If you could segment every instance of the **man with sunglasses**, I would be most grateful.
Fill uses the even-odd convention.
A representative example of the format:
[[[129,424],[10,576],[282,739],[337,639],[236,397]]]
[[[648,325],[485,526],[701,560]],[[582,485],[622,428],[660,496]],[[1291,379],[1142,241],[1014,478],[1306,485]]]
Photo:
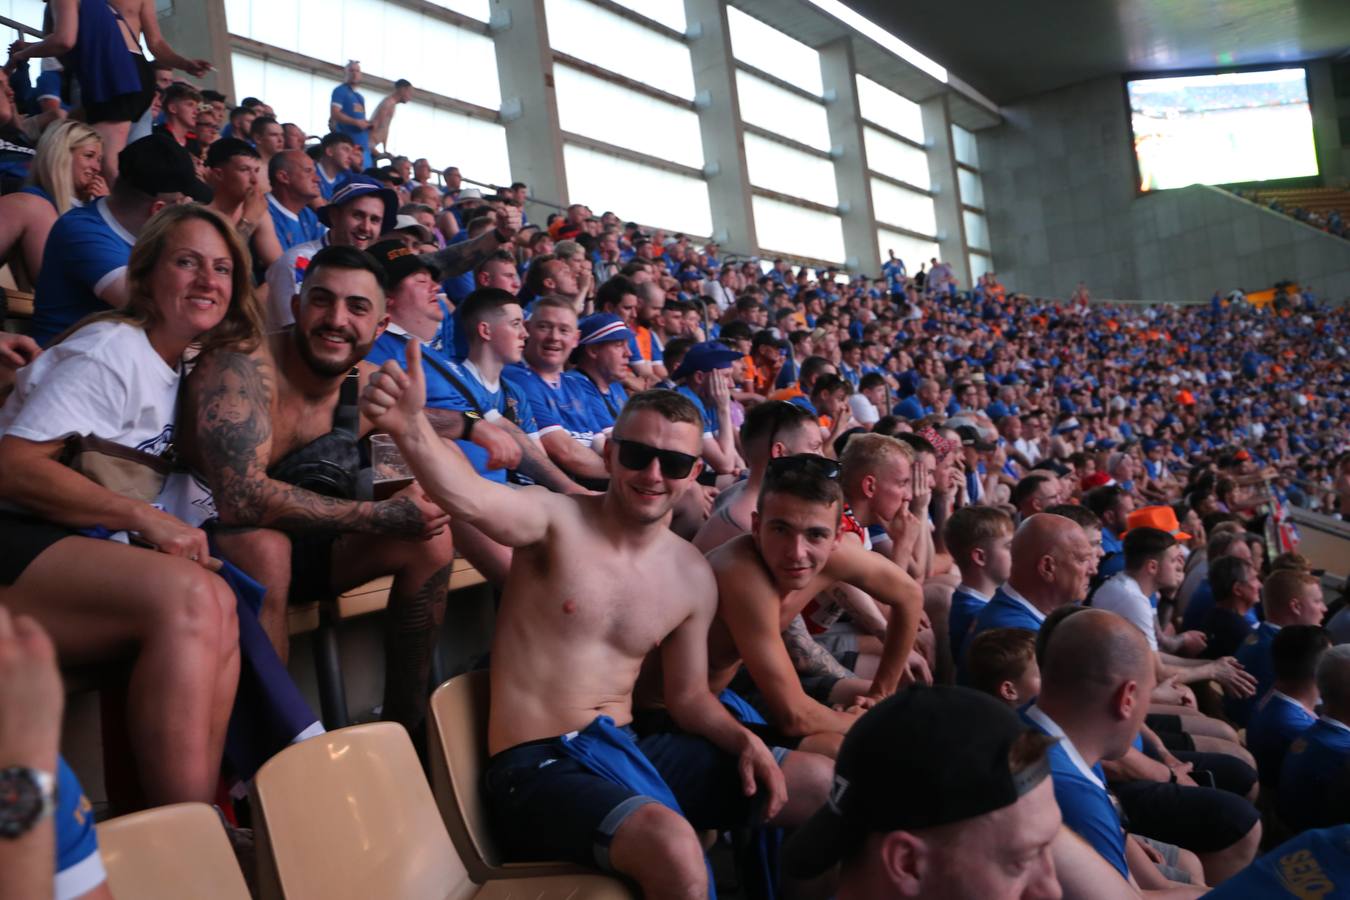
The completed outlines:
[[[743,664],[778,744],[797,743],[803,749],[833,755],[864,705],[892,694],[904,679],[923,608],[922,589],[899,566],[855,540],[841,540],[844,497],[838,481],[839,463],[823,457],[804,454],[770,461],[752,520],[752,533],[730,540],[708,555],[721,592],[718,613],[710,634],[709,661],[714,692],[729,687]],[[853,586],[891,609],[880,661],[864,703],[843,711],[829,707],[806,694],[781,634],[813,597],[835,583]]]
[[[570,497],[533,487],[515,490],[477,478],[463,456],[440,441],[423,413],[424,379],[416,343],[408,345],[408,373],[391,360],[376,376],[364,394],[362,409],[374,424],[391,434],[426,492],[443,508],[515,550],[502,598],[493,645],[488,740],[491,758],[483,781],[490,823],[509,860],[564,859],[610,869],[636,880],[646,896],[708,896],[708,875],[695,828],[799,824],[824,802],[830,775],[826,761],[810,754],[788,754],[780,765],[764,743],[736,722],[708,688],[708,629],[717,609],[716,582],[700,554],[666,527],[671,511],[698,476],[703,421],[690,402],[671,391],[648,391],[629,399],[603,452],[611,480],[605,495]],[[667,710],[683,731],[638,737],[631,729],[633,690],[645,657],[659,648]]]

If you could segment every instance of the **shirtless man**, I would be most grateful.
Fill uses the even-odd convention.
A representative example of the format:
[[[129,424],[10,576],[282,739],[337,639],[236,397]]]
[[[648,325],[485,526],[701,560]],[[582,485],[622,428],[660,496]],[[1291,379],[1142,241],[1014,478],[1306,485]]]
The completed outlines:
[[[423,412],[425,385],[418,344],[408,344],[409,375],[389,360],[364,392],[363,410],[376,426],[392,434],[426,492],[457,519],[467,521],[498,542],[515,548],[494,634],[485,797],[493,830],[511,860],[564,859],[608,868],[635,879],[647,898],[708,897],[708,875],[694,828],[743,826],[762,815],[775,825],[796,823],[822,803],[829,776],[825,759],[809,754],[789,754],[780,769],[766,745],[736,722],[709,690],[706,637],[717,605],[715,580],[700,554],[667,528],[672,507],[696,481],[703,423],[690,402],[674,392],[650,391],[628,400],[603,455],[612,480],[604,496],[567,496],[532,487],[517,490],[478,478],[463,454],[442,444]],[[630,729],[634,685],[645,657],[659,646],[664,669],[664,699],[671,716],[684,731],[637,737]],[[614,759],[626,769],[645,769],[655,780],[626,788],[581,759]],[[651,795],[664,790],[671,793],[688,819]]]
[[[259,618],[283,661],[288,656],[287,601],[329,598],[381,575],[394,575],[388,609],[384,717],[415,730],[424,719],[431,653],[442,618],[453,551],[445,515],[415,484],[380,502],[354,500],[358,439],[372,428],[357,416],[354,384],[343,385],[386,325],[384,273],[370,256],[353,248],[333,246],[314,254],[292,307],[296,324],[274,333],[253,353],[219,350],[199,358],[182,395],[181,421],[196,425],[183,428],[185,456],[211,492],[198,500],[207,517],[219,516],[213,533],[224,556],[265,585],[267,592]]]
[[[750,534],[730,540],[708,555],[722,597],[711,632],[708,652],[712,691],[727,689],[743,662],[760,696],[771,728],[790,738],[802,738],[801,748],[833,754],[863,707],[894,692],[904,676],[922,612],[922,590],[898,565],[852,540],[842,540],[843,496],[837,480],[837,464],[822,457],[797,455],[772,462],[760,492]],[[817,701],[804,693],[781,634],[814,596],[837,581],[858,589],[891,609],[880,660],[871,687],[860,704],[841,712]]]

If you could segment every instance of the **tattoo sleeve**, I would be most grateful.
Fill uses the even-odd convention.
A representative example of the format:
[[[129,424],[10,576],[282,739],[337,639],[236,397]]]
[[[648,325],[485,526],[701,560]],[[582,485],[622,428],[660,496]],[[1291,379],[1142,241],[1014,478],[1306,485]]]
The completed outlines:
[[[272,438],[271,408],[272,368],[265,360],[229,350],[213,352],[198,363],[188,386],[197,411],[195,440],[199,466],[212,491],[221,524],[229,526],[260,526],[299,532],[362,532],[404,536],[419,536],[423,527],[420,509],[409,498],[401,497],[378,503],[326,497],[268,477],[267,470]]]
[[[810,635],[802,617],[797,615],[782,636],[788,652],[799,675],[826,675],[844,678],[855,677],[853,673],[843,666]]]
[[[424,411],[433,428],[440,437],[451,440],[456,440],[462,438],[464,426],[464,417],[462,412],[441,409],[428,406]]]
[[[479,237],[453,244],[431,255],[437,266],[446,277],[462,274],[474,269],[488,258],[501,246],[494,231],[489,231]]]

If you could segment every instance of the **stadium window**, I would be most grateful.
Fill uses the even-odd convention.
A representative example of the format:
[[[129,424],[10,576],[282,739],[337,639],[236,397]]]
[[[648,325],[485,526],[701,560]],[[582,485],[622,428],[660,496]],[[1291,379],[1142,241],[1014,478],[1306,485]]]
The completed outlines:
[[[956,160],[960,163],[978,169],[979,165],[977,142],[974,134],[958,125],[952,123],[951,130]]]
[[[544,0],[550,44],[555,50],[691,101],[694,96],[693,70],[688,49],[684,43],[585,0]]]
[[[635,221],[648,226],[699,236],[709,236],[712,232],[712,215],[706,182],[699,178],[642,164],[576,145],[564,144],[564,159],[569,195],[585,203],[596,213],[611,210],[625,220]]]
[[[437,172],[451,165],[458,167],[465,178],[480,182],[504,185],[512,183],[505,128],[497,123],[470,116],[451,110],[414,101],[400,107],[391,126],[390,146],[412,159],[425,156]]]
[[[758,243],[765,253],[778,253],[822,260],[833,263],[843,263],[845,258],[842,223],[839,216],[762,196],[754,196],[752,200]]]
[[[489,21],[490,15],[490,5],[489,0],[427,0],[433,4],[448,9],[470,18],[485,22]]]
[[[920,105],[894,92],[865,76],[857,75],[856,82],[860,111],[863,118],[895,133],[920,143],[926,141]]]
[[[927,189],[931,184],[927,155],[925,151],[884,134],[873,128],[864,127],[864,142],[869,170],[903,181],[916,187]]]
[[[684,5],[682,0],[614,0],[617,4],[677,31],[684,32],[687,26]]]
[[[819,52],[734,7],[728,6],[726,10],[733,54],[736,59],[817,96],[823,93]]]
[[[838,205],[837,186],[832,162],[753,133],[745,133],[744,142],[749,178],[751,185],[830,206]]]
[[[561,126],[563,130],[692,167],[701,168],[704,162],[701,136],[697,113],[567,66],[560,64],[554,67],[555,87]]]
[[[984,208],[984,198],[981,179],[979,174],[970,170],[958,167],[957,172],[960,194],[962,203],[966,205]]]
[[[877,233],[879,253],[884,263],[889,257],[889,251],[893,250],[898,258],[904,262],[909,275],[916,273],[921,263],[927,264],[931,258],[939,257],[939,247],[935,241],[927,240],[885,229],[879,229]]]
[[[824,106],[742,70],[737,70],[736,77],[740,112],[742,121],[818,149],[828,151],[831,147],[827,117]]]
[[[873,176],[870,180],[874,212],[877,220],[924,234],[937,234],[934,201],[930,196],[909,190]]]
[[[966,235],[967,247],[987,250],[991,248],[986,217],[982,214],[968,210],[962,212]]]
[[[968,257],[968,263],[970,270],[970,276],[972,280],[978,279],[982,275],[994,270],[991,257],[985,254],[976,252],[971,252]]]

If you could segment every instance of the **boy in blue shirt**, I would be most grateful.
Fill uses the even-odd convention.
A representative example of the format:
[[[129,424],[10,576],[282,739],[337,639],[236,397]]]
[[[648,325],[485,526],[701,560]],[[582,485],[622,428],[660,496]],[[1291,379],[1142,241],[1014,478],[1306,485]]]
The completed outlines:
[[[961,659],[967,635],[976,617],[1010,574],[1012,562],[1011,550],[1014,528],[1013,520],[1003,510],[990,506],[966,506],[955,511],[944,526],[945,544],[960,572],[961,582],[952,594],[946,632],[953,660]]]
[[[1247,727],[1247,746],[1256,760],[1259,778],[1264,790],[1270,791],[1278,787],[1280,770],[1290,744],[1317,721],[1315,710],[1318,700],[1316,669],[1321,656],[1331,645],[1330,635],[1317,625],[1292,625],[1280,630],[1273,640],[1271,651],[1275,675],[1271,689],[1263,695],[1254,710]]]

